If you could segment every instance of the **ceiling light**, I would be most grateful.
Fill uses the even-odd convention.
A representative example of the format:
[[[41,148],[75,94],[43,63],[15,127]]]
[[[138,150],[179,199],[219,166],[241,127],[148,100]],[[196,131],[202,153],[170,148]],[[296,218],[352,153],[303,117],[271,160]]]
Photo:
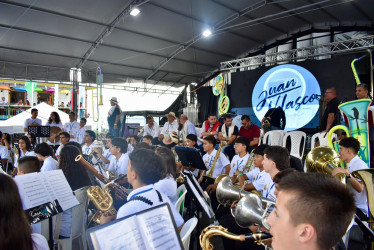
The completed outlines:
[[[135,16],[137,16],[141,11],[137,8],[135,8],[131,10],[130,15]]]
[[[192,82],[191,84],[192,86],[196,86],[199,85],[195,82]]]
[[[210,29],[206,29],[203,33],[204,38],[205,37],[209,37],[212,33]]]

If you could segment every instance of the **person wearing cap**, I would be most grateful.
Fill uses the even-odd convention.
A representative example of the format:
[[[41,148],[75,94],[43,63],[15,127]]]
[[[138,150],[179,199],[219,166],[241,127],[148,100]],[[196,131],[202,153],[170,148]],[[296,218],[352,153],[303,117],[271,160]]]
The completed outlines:
[[[121,114],[121,110],[118,104],[117,98],[116,97],[112,97],[110,100],[111,106],[112,106],[108,113],[108,117],[107,119],[109,127],[109,132],[113,134],[115,136],[119,136],[119,130],[121,126],[120,116]]]
[[[168,121],[169,122],[165,123],[158,138],[158,141],[162,141],[164,137],[170,137],[170,136],[172,133],[177,134],[178,124],[176,120],[176,117],[174,112],[169,112],[169,113],[165,115],[167,117]]]

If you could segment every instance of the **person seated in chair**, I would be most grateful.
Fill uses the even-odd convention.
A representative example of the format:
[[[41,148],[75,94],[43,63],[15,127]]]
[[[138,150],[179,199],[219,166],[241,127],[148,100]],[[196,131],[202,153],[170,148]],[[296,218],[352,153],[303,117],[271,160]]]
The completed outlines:
[[[232,119],[231,115],[227,114],[224,117],[224,123],[219,126],[218,131],[218,137],[220,142],[226,144],[223,149],[223,153],[227,155],[228,156],[230,161],[231,161],[235,154],[234,143],[237,137],[238,133],[238,127],[234,124],[232,123]]]

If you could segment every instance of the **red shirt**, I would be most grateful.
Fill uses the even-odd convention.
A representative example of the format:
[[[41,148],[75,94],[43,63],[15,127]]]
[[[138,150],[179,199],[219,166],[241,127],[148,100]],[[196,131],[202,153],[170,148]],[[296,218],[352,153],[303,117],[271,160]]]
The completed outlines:
[[[256,125],[254,124],[253,123],[249,129],[246,129],[242,126],[239,131],[238,135],[244,137],[248,138],[250,140],[248,141],[253,141],[254,138],[259,138],[260,136],[260,128]],[[254,146],[257,147],[258,145]]]

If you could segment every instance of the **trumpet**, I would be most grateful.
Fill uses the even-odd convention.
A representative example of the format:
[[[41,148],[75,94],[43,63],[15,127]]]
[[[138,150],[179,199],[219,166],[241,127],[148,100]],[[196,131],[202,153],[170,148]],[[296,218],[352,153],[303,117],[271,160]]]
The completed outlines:
[[[214,247],[211,243],[210,241],[211,237],[215,236],[216,235],[220,235],[233,240],[246,241],[253,241],[257,243],[258,245],[262,245],[263,244],[263,240],[268,239],[272,237],[269,233],[263,232],[253,233],[241,235],[236,235],[232,233],[228,232],[229,231],[225,228],[221,226],[209,226],[204,229],[200,235],[199,239],[201,248],[204,250],[210,250],[214,249]]]

